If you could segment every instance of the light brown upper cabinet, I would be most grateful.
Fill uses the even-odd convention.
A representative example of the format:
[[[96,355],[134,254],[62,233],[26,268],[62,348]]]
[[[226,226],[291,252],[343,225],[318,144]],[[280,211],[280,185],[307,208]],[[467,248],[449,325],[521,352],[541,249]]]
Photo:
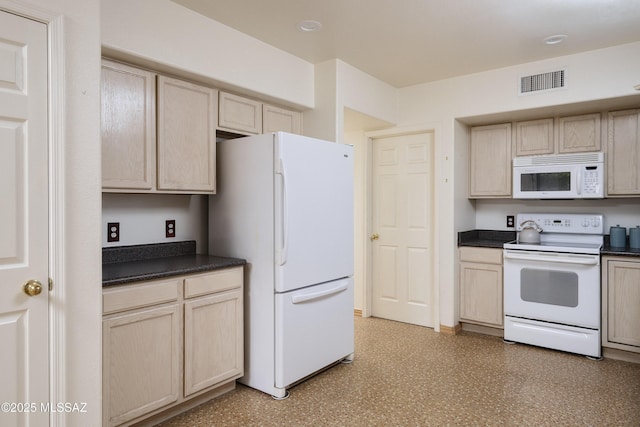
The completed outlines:
[[[560,153],[593,152],[597,152],[601,150],[601,113],[583,115],[566,117],[559,117],[557,120],[557,129],[558,151]]]
[[[215,193],[216,185],[216,145],[217,90],[163,76],[158,76],[158,136],[157,140],[158,156],[158,190]]]
[[[496,198],[511,197],[512,178],[512,128],[511,123],[472,127],[471,131],[469,151],[469,198]]]
[[[607,171],[607,196],[622,196],[627,197],[640,195],[640,109],[608,112],[608,132],[606,157]]]
[[[515,145],[516,156],[522,156],[587,152],[596,152],[601,150],[601,140],[600,113],[554,118],[516,122]]]
[[[258,134],[262,133],[262,103],[257,101],[232,94],[220,92],[219,97],[219,112],[218,125],[220,129],[249,134]]]
[[[302,114],[299,112],[281,108],[263,103],[263,133],[267,133],[281,131],[297,134],[302,134]]]
[[[554,141],[553,118],[528,121],[516,122],[516,156],[525,156],[545,154],[552,154],[554,151]]]
[[[240,96],[224,92],[220,92],[219,97],[219,110],[218,125],[219,129],[236,133],[245,134],[258,134],[282,131],[298,134],[302,134],[302,115],[300,112],[278,107]]]
[[[103,60],[102,76],[102,158],[103,192],[151,192],[174,193],[215,193],[215,136],[217,121],[217,90],[164,76],[109,60]]]
[[[157,75],[150,72],[103,59],[102,68],[101,83],[102,182],[103,189],[148,190],[155,188],[156,174],[155,80]]]

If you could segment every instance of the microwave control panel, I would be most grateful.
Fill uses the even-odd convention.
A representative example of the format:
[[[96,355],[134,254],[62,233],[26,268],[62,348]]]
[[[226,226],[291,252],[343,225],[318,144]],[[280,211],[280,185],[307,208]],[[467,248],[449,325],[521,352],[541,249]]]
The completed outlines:
[[[602,179],[602,172],[601,168],[595,167],[590,168],[588,166],[583,172],[582,181],[583,179],[582,186],[583,186],[582,191],[583,194],[600,194],[600,186],[603,186]]]

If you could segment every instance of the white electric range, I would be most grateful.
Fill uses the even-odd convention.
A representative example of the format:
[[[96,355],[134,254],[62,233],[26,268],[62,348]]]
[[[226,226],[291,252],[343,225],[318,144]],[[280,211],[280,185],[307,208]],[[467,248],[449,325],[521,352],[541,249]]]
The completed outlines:
[[[601,358],[601,341],[600,250],[603,244],[603,216],[599,214],[525,214],[517,215],[517,241],[504,243],[504,339],[508,342],[518,342],[581,354],[596,358]],[[521,243],[519,239],[522,225],[532,220],[543,230],[540,234],[540,243]]]

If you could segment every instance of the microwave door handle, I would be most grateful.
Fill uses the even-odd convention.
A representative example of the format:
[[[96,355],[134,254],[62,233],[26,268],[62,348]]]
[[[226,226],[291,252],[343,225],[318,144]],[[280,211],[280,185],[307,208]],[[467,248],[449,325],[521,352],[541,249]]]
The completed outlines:
[[[582,193],[582,187],[583,183],[582,176],[582,168],[577,168],[577,195],[581,195]]]

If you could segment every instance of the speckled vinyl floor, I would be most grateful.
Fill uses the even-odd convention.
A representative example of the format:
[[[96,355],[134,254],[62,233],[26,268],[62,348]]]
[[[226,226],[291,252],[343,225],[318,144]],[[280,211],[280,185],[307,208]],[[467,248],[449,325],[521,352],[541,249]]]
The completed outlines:
[[[356,343],[355,361],[351,364],[340,364],[292,388],[289,400],[277,401],[263,393],[241,385],[235,390],[164,423],[162,427],[201,426],[504,426],[640,426],[640,365],[609,359],[593,361],[581,356],[519,344],[507,345],[499,338],[464,332],[456,336],[435,333],[430,329],[381,319],[355,317]]]

